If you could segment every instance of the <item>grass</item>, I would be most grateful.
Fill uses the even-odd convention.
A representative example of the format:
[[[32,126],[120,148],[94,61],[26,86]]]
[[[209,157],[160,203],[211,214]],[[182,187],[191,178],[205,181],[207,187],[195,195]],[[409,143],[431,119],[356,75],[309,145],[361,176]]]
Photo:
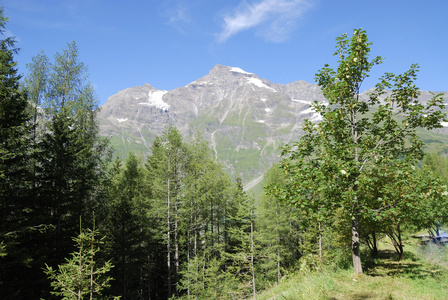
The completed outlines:
[[[377,258],[364,259],[364,275],[356,276],[352,270],[333,269],[327,268],[312,272],[300,272],[284,278],[280,284],[259,294],[258,299],[329,299],[333,300],[352,299],[356,300],[369,299],[404,299],[408,300],[427,299],[448,299],[448,254],[447,247],[433,245],[419,246],[416,239],[410,238],[407,244],[408,249],[405,253],[405,259],[397,262],[397,256],[391,248],[381,250]]]

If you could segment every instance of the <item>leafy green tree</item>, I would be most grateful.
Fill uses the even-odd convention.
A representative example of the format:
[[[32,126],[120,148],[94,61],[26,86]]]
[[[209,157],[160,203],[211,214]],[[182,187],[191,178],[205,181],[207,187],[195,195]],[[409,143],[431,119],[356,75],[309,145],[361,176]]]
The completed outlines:
[[[419,91],[414,83],[418,69],[418,65],[412,65],[409,70],[401,75],[386,73],[367,98],[360,95],[362,82],[367,78],[372,67],[382,62],[382,57],[377,57],[369,61],[370,45],[365,30],[355,29],[350,40],[346,34],[337,38],[337,50],[335,54],[339,56],[339,65],[335,71],[327,65],[316,74],[316,79],[328,103],[314,103],[313,108],[323,119],[316,124],[306,119],[303,125],[304,134],[298,142],[285,148],[283,154],[289,156],[281,163],[287,175],[287,185],[272,186],[272,191],[286,201],[315,214],[334,211],[340,207],[350,218],[352,237],[352,253],[354,273],[362,274],[360,251],[360,229],[359,220],[361,216],[371,217],[395,206],[395,202],[385,202],[379,207],[371,204],[363,188],[377,172],[371,172],[387,163],[397,165],[403,160],[412,165],[422,158],[422,143],[416,132],[416,128],[432,129],[441,127],[440,123],[446,115],[439,110],[444,108],[441,96],[437,95],[424,104],[417,99]]]
[[[432,168],[425,164],[422,169],[416,168],[416,175],[414,180],[409,183],[407,182],[407,186],[414,193],[419,190],[422,191],[418,200],[419,205],[410,211],[410,221],[414,227],[418,230],[426,229],[432,237],[436,237],[440,235],[439,231],[442,225],[446,224],[448,217],[448,191],[446,179],[441,176],[437,171],[432,170]]]
[[[364,194],[368,195],[368,200],[371,205],[372,209],[376,210],[377,214],[371,218],[364,216],[361,223],[366,228],[371,228],[377,233],[387,234],[399,255],[399,259],[403,258],[404,252],[402,235],[405,229],[410,228],[422,229],[427,228],[428,224],[432,224],[434,215],[437,210],[429,204],[440,203],[442,207],[445,203],[440,200],[444,189],[441,183],[427,170],[422,170],[418,167],[412,166],[403,161],[399,164],[384,164],[375,170],[377,175],[371,173],[369,182],[362,186]],[[390,206],[388,209],[380,210],[387,202]]]
[[[445,204],[448,200],[448,193],[442,192],[440,199],[431,198],[427,198],[427,200],[433,200],[431,201],[425,201],[428,208],[432,208],[425,213],[428,217],[428,221],[425,226],[428,230],[432,236],[439,236],[439,231],[441,226],[447,223],[448,219],[448,205]],[[439,154],[433,153],[425,156],[423,164],[423,170],[431,173],[433,177],[435,177],[434,181],[437,180],[441,184],[445,186],[444,189],[448,186],[448,158]]]
[[[30,104],[30,113],[32,117],[33,129],[33,141],[35,142],[37,138],[38,130],[37,124],[39,119],[37,118],[42,117],[42,110],[41,105],[45,102],[45,98],[47,97],[50,72],[51,65],[49,60],[43,51],[42,51],[32,58],[32,63],[27,64],[28,71],[28,75],[25,77],[23,85],[26,92],[27,92]]]
[[[95,237],[98,233],[93,227],[93,230],[81,230],[79,235],[72,240],[76,243],[77,250],[71,254],[71,258],[66,258],[66,262],[58,266],[58,269],[54,269],[50,266],[46,265],[44,272],[52,282],[51,285],[54,289],[51,293],[56,296],[60,296],[64,299],[97,299],[102,293],[102,291],[110,286],[109,281],[112,279],[107,274],[113,267],[109,260],[100,267],[97,257],[102,240]]]

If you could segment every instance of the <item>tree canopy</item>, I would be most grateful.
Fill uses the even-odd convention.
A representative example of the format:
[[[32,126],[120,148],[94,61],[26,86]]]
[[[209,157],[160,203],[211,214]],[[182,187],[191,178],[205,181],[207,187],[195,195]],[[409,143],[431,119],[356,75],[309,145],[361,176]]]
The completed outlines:
[[[333,69],[327,64],[316,74],[316,79],[327,102],[315,102],[312,106],[315,112],[321,116],[321,121],[316,123],[306,120],[303,125],[304,134],[299,141],[285,147],[283,154],[288,157],[282,161],[282,167],[287,175],[287,183],[283,185],[273,186],[270,192],[304,210],[310,211],[316,216],[341,207],[350,218],[352,235],[352,254],[355,273],[362,273],[359,245],[359,216],[373,218],[396,208],[398,204],[404,201],[411,205],[415,204],[415,197],[410,197],[395,190],[394,194],[387,198],[378,197],[373,200],[370,196],[372,189],[381,189],[383,186],[372,186],[372,182],[381,175],[384,170],[391,172],[400,172],[403,164],[413,165],[423,157],[422,142],[416,133],[417,128],[433,129],[440,128],[445,115],[441,110],[444,106],[441,95],[436,95],[426,103],[421,103],[418,98],[419,90],[414,84],[419,66],[414,64],[405,73],[398,75],[387,73],[382,76],[372,92],[367,96],[361,95],[361,86],[374,66],[382,63],[382,57],[369,58],[371,44],[364,29],[355,29],[351,38],[344,34],[336,39],[336,53],[339,58],[337,69]]]

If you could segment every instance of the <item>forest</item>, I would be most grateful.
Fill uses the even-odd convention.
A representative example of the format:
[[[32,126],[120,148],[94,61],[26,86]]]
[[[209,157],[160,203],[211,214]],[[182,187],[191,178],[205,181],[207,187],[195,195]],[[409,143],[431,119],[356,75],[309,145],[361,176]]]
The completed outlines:
[[[437,129],[445,118],[443,99],[439,94],[425,104],[417,102],[418,90],[414,83],[419,66],[413,64],[404,75],[384,74],[367,102],[359,100],[360,86],[372,67],[382,62],[381,56],[369,60],[370,44],[363,29],[354,30],[352,38],[344,35],[337,39],[338,68],[334,70],[327,65],[315,75],[328,103],[316,103],[312,106],[323,118],[318,124],[307,121],[303,124],[304,134],[300,140],[283,148],[283,160],[266,172],[263,194],[257,196],[243,189],[242,178],[231,178],[224,167],[215,157],[200,132],[187,141],[175,127],[169,126],[153,141],[149,156],[133,153],[124,158],[115,157],[106,137],[100,136],[96,116],[98,109],[94,88],[89,82],[87,67],[80,61],[76,42],[71,42],[51,59],[43,52],[37,54],[27,66],[26,76],[21,76],[14,58],[18,51],[13,37],[5,37],[7,19],[2,9],[0,17],[0,113],[0,294],[3,299],[256,299],[258,293],[278,284],[285,278],[304,269],[317,272],[323,268],[351,269],[359,277],[363,272],[364,258],[378,255],[381,240],[390,239],[399,261],[404,257],[403,235],[424,230],[435,238],[440,235],[448,213],[448,160],[440,154],[424,155],[422,143],[416,132],[416,128]]]

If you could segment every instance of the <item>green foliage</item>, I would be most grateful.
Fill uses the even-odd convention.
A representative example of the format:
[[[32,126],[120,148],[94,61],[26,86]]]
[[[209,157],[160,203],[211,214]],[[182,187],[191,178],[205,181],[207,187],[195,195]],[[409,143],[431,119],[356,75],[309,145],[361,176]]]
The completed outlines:
[[[434,153],[430,153],[426,155],[423,163],[424,167],[428,168],[430,170],[437,176],[446,184],[448,184],[448,158],[442,155],[441,155]]]
[[[218,273],[227,285],[227,297],[236,298],[243,298],[256,294],[255,256],[259,249],[258,241],[256,237],[255,228],[256,219],[255,212],[254,198],[249,196],[243,190],[241,179],[239,177],[236,182],[232,187],[232,196],[226,204],[224,216],[225,220],[224,227],[223,246],[215,243],[212,249],[222,249],[215,254],[216,259],[212,256],[207,260],[211,262],[215,260],[225,262],[221,267]],[[214,290],[215,283],[211,282],[210,289]]]
[[[87,68],[80,60],[76,43],[69,43],[51,62],[43,52],[34,57],[21,90],[13,56],[16,52],[12,37],[0,41],[0,218],[0,294],[7,299],[51,297],[50,280],[54,296],[72,299],[103,297],[119,294],[126,299],[160,298],[215,299],[256,297],[258,289],[289,280],[299,269],[301,289],[310,291],[305,298],[319,291],[325,299],[338,284],[331,281],[325,265],[340,266],[345,263],[351,234],[353,258],[359,256],[359,237],[392,236],[397,250],[403,252],[403,238],[411,228],[437,231],[447,216],[447,159],[435,155],[427,157],[422,169],[413,166],[422,158],[423,143],[418,137],[417,128],[431,129],[440,127],[442,102],[438,95],[424,105],[415,100],[419,93],[414,84],[418,67],[414,65],[402,75],[386,73],[367,99],[359,94],[361,84],[373,66],[381,62],[379,57],[369,61],[370,44],[364,30],[356,30],[350,39],[345,35],[337,39],[339,66],[335,71],[326,65],[316,76],[328,103],[315,103],[312,108],[323,117],[320,123],[305,122],[301,141],[284,148],[285,160],[266,174],[269,195],[263,195],[259,203],[244,191],[241,179],[233,183],[204,140],[197,134],[189,141],[184,141],[176,127],[168,126],[162,135],[153,139],[151,153],[145,161],[131,152],[123,163],[118,157],[111,165],[107,141],[99,137],[96,116],[98,109],[93,88],[87,80]],[[238,160],[234,173],[248,172],[260,158],[252,148],[244,146],[236,153],[227,147],[230,135],[216,139],[216,148],[225,160]],[[223,122],[230,126],[245,123],[244,135],[261,137],[264,127],[255,115],[240,116],[230,113]],[[99,227],[108,237],[97,241],[95,230],[81,230],[74,247],[71,242],[78,229],[78,219],[99,210]],[[253,141],[264,152],[274,152],[276,144]],[[0,33],[4,32],[6,19],[0,10]],[[279,99],[277,109],[287,110],[285,99]],[[208,114],[206,122],[217,123],[217,119]],[[313,270],[322,270],[321,279],[314,275]],[[126,139],[112,142],[129,144]],[[314,278],[318,283],[309,285],[309,280]],[[49,280],[42,275],[43,265]]]
[[[53,268],[64,260],[65,256],[74,249],[70,239],[77,231],[77,224],[80,216],[90,215],[89,211],[99,208],[103,191],[101,185],[104,181],[104,172],[107,161],[107,142],[98,136],[98,129],[95,118],[96,114],[95,96],[91,85],[86,82],[86,67],[79,61],[77,47],[73,42],[61,53],[57,53],[53,65],[43,53],[38,54],[28,66],[30,71],[25,79],[23,88],[19,88],[19,77],[12,58],[16,51],[13,38],[7,38],[1,42],[0,57],[0,91],[1,95],[0,108],[0,158],[2,162],[0,166],[0,215],[1,221],[0,240],[3,244],[7,254],[1,263],[0,292],[6,299],[12,299],[49,296],[49,283],[42,274],[41,270],[45,263]],[[1,11],[1,27],[3,32],[5,19]],[[8,270],[15,269],[12,275]]]
[[[102,294],[102,290],[109,287],[111,278],[107,274],[113,267],[109,260],[100,266],[97,260],[97,254],[100,250],[101,240],[96,239],[95,235],[99,233],[95,229],[82,230],[78,236],[72,239],[76,244],[77,250],[71,254],[71,258],[66,258],[66,262],[59,265],[57,270],[47,265],[44,271],[50,280],[54,291],[50,292],[54,295],[60,296],[64,299],[85,299],[89,296],[89,299],[95,299]]]
[[[345,34],[337,39],[337,50],[335,54],[339,56],[339,65],[335,71],[327,65],[316,74],[316,78],[328,103],[314,103],[313,108],[323,118],[317,125],[306,119],[303,126],[304,134],[300,141],[285,147],[283,154],[289,158],[282,161],[282,166],[287,175],[287,184],[272,186],[271,193],[307,212],[318,218],[340,208],[351,218],[352,228],[352,245],[353,261],[356,273],[362,273],[359,252],[359,217],[373,218],[381,211],[396,210],[397,201],[414,205],[407,199],[415,199],[407,195],[400,195],[391,190],[396,197],[388,197],[383,203],[377,199],[373,204],[366,187],[388,166],[397,172],[404,164],[413,165],[423,156],[422,148],[423,144],[417,135],[416,128],[421,127],[428,129],[439,128],[445,114],[440,111],[444,108],[442,96],[436,95],[426,104],[419,103],[417,99],[419,92],[414,83],[418,69],[418,65],[412,65],[408,71],[401,75],[385,74],[367,100],[360,97],[361,83],[367,78],[372,67],[382,62],[382,57],[377,57],[369,62],[370,43],[364,30],[356,29],[350,39]],[[386,95],[386,89],[391,89],[390,93]],[[372,107],[379,108],[373,112]],[[399,115],[400,121],[395,117]]]
[[[36,235],[42,227],[33,217],[34,204],[31,192],[31,185],[32,173],[29,166],[31,159],[32,150],[29,145],[32,128],[27,95],[19,86],[21,77],[17,69],[17,64],[14,60],[14,56],[18,53],[14,37],[5,37],[7,18],[4,14],[4,9],[0,7],[0,33],[2,37],[0,41],[0,246],[1,250],[0,259],[0,293],[4,299],[17,299],[34,292],[36,296],[38,292],[36,288],[37,279],[30,271],[34,258],[36,246],[30,239]]]
[[[118,294],[126,298],[133,298],[137,297],[137,291],[132,287],[138,283],[138,287],[148,285],[146,276],[141,275],[152,271],[148,258],[152,256],[151,251],[151,246],[155,239],[151,234],[152,221],[149,214],[150,207],[148,197],[148,190],[146,180],[146,173],[141,161],[132,152],[127,158],[123,166],[121,166],[121,161],[116,159],[112,172],[111,182],[108,191],[108,197],[105,229],[108,230],[107,243],[108,253],[115,266],[111,273],[115,279],[112,290],[114,294]]]
[[[8,37],[0,40],[0,163],[0,218],[2,226],[0,232],[1,236],[10,230],[15,230],[17,225],[23,226],[20,219],[29,208],[26,202],[29,176],[29,171],[27,167],[29,156],[29,152],[26,146],[27,140],[27,136],[31,129],[27,123],[30,117],[27,111],[28,106],[26,93],[20,90],[19,84],[20,76],[16,67],[17,63],[14,60],[14,56],[18,51],[15,47],[15,41],[13,37]],[[4,15],[4,10],[0,7],[0,34],[4,35],[7,19]],[[15,219],[16,212],[19,213]]]
[[[282,277],[292,270],[298,259],[303,253],[303,243],[305,240],[299,230],[299,221],[296,208],[281,202],[275,197],[266,194],[262,194],[259,208],[257,209],[258,231],[261,247],[259,262],[257,266],[260,276],[260,285],[270,282],[275,282],[279,283]],[[266,172],[264,185],[267,186],[284,182],[285,178],[283,173],[277,164]]]

